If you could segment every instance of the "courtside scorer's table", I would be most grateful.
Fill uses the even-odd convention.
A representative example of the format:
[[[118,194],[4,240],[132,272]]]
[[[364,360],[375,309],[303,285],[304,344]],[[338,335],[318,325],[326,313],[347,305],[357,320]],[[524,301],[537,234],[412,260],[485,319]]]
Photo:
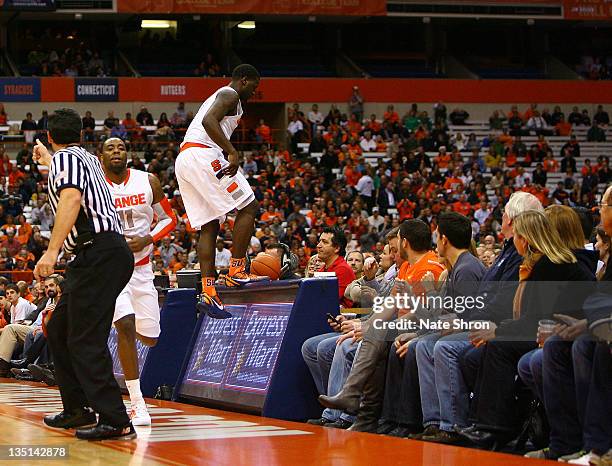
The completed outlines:
[[[168,291],[161,313],[161,334],[156,347],[148,348],[137,342],[143,395],[153,397],[160,385],[168,385],[174,388],[173,399],[260,414],[278,419],[299,420],[319,416],[322,408],[317,402],[317,392],[309,371],[302,358],[301,347],[306,338],[331,331],[325,314],[338,314],[337,279],[332,277],[258,283],[251,284],[241,289],[221,289],[220,293],[227,310],[234,316],[229,319],[213,319],[206,315],[196,316],[196,289],[173,289]],[[113,357],[115,375],[121,386],[125,387],[117,353],[116,333],[113,328],[108,343]]]

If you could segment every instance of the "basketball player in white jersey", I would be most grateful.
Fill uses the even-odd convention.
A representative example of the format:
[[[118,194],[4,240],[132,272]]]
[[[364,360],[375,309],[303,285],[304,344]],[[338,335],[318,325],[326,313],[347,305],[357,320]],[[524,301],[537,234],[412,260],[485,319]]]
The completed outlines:
[[[124,142],[118,138],[111,138],[104,141],[101,159],[102,164],[117,211],[122,222],[126,239],[135,257],[135,268],[129,283],[117,298],[113,320],[118,336],[118,354],[123,369],[132,407],[130,415],[133,425],[151,425],[151,420],[140,387],[136,337],[147,346],[155,346],[160,333],[160,312],[157,292],[154,285],[154,276],[149,258],[153,248],[153,244],[174,230],[177,220],[163,191],[159,179],[154,175],[141,171],[127,168],[127,154]],[[151,229],[155,215],[158,223]]]
[[[243,104],[253,95],[261,80],[258,72],[252,65],[242,64],[234,69],[231,82],[218,90],[202,104],[187,131],[175,164],[175,171],[189,222],[194,229],[200,229],[200,236],[197,248],[202,276],[202,294],[198,308],[221,317],[228,317],[229,313],[225,312],[221,301],[215,289],[215,247],[220,224],[228,213],[237,210],[232,239],[232,255],[229,272],[225,280],[226,286],[235,287],[260,279],[247,273],[245,266],[246,254],[253,231],[258,205],[253,192],[244,175],[239,172],[239,154],[229,141],[243,113]]]

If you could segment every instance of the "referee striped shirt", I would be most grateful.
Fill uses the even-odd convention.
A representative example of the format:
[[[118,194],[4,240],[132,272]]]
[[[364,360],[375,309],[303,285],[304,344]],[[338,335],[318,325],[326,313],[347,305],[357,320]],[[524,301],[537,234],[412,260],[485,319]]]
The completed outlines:
[[[85,233],[94,234],[104,232],[115,232],[123,234],[123,228],[113,202],[100,161],[93,155],[81,147],[77,146],[70,146],[56,152],[53,156],[49,176],[49,200],[54,215],[56,214],[61,190],[65,188],[74,188],[79,190],[82,194],[80,211],[76,222],[64,243],[65,252],[73,252],[77,244],[77,237]]]

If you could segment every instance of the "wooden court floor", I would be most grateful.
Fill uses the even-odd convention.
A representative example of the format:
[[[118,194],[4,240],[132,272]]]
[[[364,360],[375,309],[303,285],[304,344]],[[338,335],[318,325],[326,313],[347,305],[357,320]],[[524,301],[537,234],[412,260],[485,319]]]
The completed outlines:
[[[379,465],[504,466],[550,464],[554,462],[526,459],[518,456],[486,452],[470,449],[346,431],[229,412],[158,400],[147,400],[153,421],[152,427],[138,428],[138,439],[134,441],[87,442],[75,439],[73,431],[47,428],[42,421],[43,414],[61,411],[61,402],[58,390],[34,383],[19,382],[12,379],[0,379],[0,464],[13,465],[146,465],[212,465],[216,466],[257,465]],[[7,459],[8,448],[16,446],[43,446],[67,449],[67,458],[37,460],[33,458]]]

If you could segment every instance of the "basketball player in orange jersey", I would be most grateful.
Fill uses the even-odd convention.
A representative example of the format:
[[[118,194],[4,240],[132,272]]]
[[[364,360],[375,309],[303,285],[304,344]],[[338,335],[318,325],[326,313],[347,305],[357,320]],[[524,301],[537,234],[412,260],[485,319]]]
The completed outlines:
[[[174,230],[177,220],[163,191],[159,179],[154,175],[141,171],[127,168],[127,154],[124,142],[118,138],[110,138],[103,143],[101,161],[117,211],[122,222],[127,242],[134,255],[135,265],[132,276],[128,284],[117,298],[113,320],[118,336],[118,352],[131,402],[131,410],[130,415],[133,425],[151,425],[151,419],[140,389],[138,358],[136,344],[136,337],[147,346],[155,346],[160,333],[160,313],[157,290],[154,285],[154,276],[149,258],[153,248],[153,244]],[[151,229],[155,215],[158,223]]]
[[[239,154],[230,141],[231,136],[236,128],[243,113],[243,104],[255,93],[260,81],[259,73],[252,65],[242,64],[233,69],[231,82],[218,90],[203,103],[187,131],[175,164],[175,171],[189,222],[194,229],[201,229],[197,249],[202,277],[202,293],[198,309],[219,317],[229,317],[215,289],[215,246],[220,224],[229,212],[238,211],[234,224],[232,254],[229,272],[225,279],[226,286],[235,287],[263,278],[247,274],[245,265],[247,249],[254,230],[255,217],[258,210],[258,204],[251,188],[243,174],[239,172]]]

